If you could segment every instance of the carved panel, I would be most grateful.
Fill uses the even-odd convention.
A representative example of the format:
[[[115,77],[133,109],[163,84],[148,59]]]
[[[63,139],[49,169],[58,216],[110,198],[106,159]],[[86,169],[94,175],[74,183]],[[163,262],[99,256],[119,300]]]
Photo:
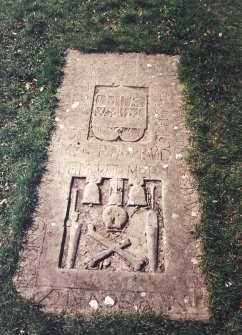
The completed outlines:
[[[161,181],[155,180],[132,180],[117,178],[108,179],[104,178],[94,181],[89,181],[85,178],[73,178],[71,182],[70,194],[60,257],[60,267],[70,269],[74,268],[92,270],[121,271],[161,272],[164,270],[163,255],[162,232],[163,224],[161,203],[162,203]]]
[[[148,92],[148,88],[141,87],[109,86],[96,86],[94,94],[90,126],[89,137],[94,136],[99,139],[109,141],[119,140],[127,142],[136,142],[142,138],[147,127]]]

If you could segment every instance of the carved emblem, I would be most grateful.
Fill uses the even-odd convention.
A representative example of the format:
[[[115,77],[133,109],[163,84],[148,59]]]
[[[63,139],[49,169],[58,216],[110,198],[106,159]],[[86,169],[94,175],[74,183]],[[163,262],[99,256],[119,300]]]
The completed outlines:
[[[89,270],[96,269],[105,269],[115,271],[119,270],[151,272],[159,272],[163,271],[162,247],[162,217],[160,205],[161,201],[161,182],[157,180],[132,180],[117,178],[100,178],[95,181],[86,180],[86,178],[74,178],[69,201],[69,207],[62,246],[60,265],[69,269],[76,268]]]
[[[95,137],[101,140],[112,141],[118,140],[132,142],[140,140],[143,136],[147,127],[148,90],[148,88],[141,87],[109,86],[96,86],[94,96],[91,116],[89,133],[89,137]]]

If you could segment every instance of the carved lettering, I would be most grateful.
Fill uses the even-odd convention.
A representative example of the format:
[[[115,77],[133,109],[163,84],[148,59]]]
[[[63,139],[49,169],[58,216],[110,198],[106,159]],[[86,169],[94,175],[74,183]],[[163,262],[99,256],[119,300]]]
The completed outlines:
[[[151,147],[147,146],[141,146],[135,147],[130,151],[125,147],[121,145],[86,145],[84,146],[76,144],[62,144],[61,154],[67,153],[71,157],[75,157],[78,155],[82,155],[87,158],[96,157],[106,157],[110,159],[117,160],[121,160],[126,158],[130,158],[138,160],[147,161],[162,161],[169,160],[171,155],[169,148],[168,150],[169,144],[169,142],[163,145]]]
[[[79,290],[73,289],[69,289],[68,292],[67,305],[69,310],[72,311],[72,310],[75,311],[75,310],[85,308],[87,304],[87,302],[84,296],[84,292]]]

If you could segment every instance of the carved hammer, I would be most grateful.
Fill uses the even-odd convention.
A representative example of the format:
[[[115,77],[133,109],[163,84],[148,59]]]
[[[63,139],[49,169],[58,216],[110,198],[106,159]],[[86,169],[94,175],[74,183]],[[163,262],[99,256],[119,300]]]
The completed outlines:
[[[139,271],[142,267],[144,265],[145,261],[144,259],[137,259],[127,251],[125,251],[120,248],[116,248],[116,244],[113,243],[113,242],[99,234],[100,233],[95,232],[93,224],[88,224],[88,232],[89,236],[107,248],[113,249],[115,253],[116,253],[125,260],[133,267],[134,271]]]
[[[113,248],[110,248],[102,252],[101,252],[90,260],[89,262],[89,266],[92,267],[93,267],[97,264],[96,263],[101,261],[108,257],[117,250],[119,249],[123,249],[131,245],[131,243],[129,239],[127,239],[115,244]]]

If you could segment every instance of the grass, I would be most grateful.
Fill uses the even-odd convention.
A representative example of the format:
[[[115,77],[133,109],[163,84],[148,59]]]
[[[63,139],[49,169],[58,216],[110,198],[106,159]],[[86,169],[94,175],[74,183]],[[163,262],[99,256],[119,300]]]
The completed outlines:
[[[239,207],[241,188],[241,174],[240,169],[242,134],[240,124],[241,81],[240,74],[242,62],[241,55],[241,16],[242,5],[239,0],[230,1],[226,0],[207,1],[191,0],[125,0],[83,0],[36,0],[31,2],[24,0],[1,0],[0,26],[1,42],[0,86],[1,90],[0,118],[1,126],[1,197],[0,258],[0,334],[52,335],[97,334],[152,334],[187,335],[191,334],[232,335],[241,333],[239,307],[241,275],[241,225]],[[31,222],[31,216],[37,201],[36,189],[45,167],[49,139],[54,126],[54,112],[57,102],[54,94],[61,80],[64,55],[66,48],[73,48],[88,52],[120,52],[141,51],[149,53],[181,54],[179,76],[184,85],[184,107],[187,123],[191,131],[190,167],[196,176],[203,212],[201,223],[197,226],[197,235],[203,241],[203,270],[210,293],[211,318],[208,322],[173,320],[146,310],[143,314],[117,314],[87,318],[43,314],[35,303],[25,301],[16,294],[12,281],[24,232]]]

